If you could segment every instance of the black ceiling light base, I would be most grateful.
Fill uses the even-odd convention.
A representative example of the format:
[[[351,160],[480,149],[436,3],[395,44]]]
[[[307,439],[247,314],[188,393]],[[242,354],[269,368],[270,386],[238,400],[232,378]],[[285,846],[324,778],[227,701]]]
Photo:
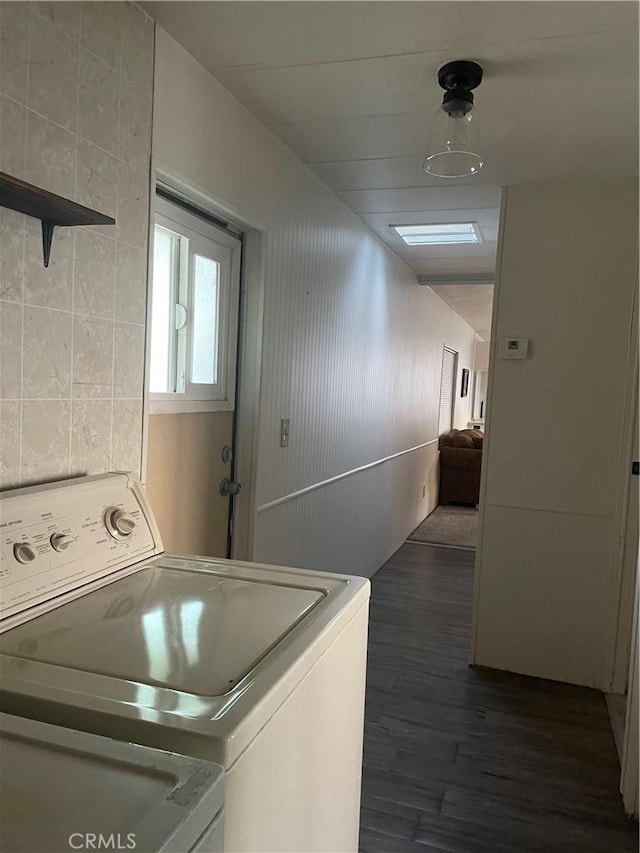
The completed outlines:
[[[472,109],[474,101],[472,90],[482,83],[483,69],[478,63],[468,60],[459,60],[450,62],[441,67],[438,73],[438,81],[440,86],[446,90],[443,100],[443,109],[448,113],[467,114]]]
[[[482,81],[483,75],[483,68],[476,62],[469,60],[458,60],[447,63],[440,68],[438,72],[438,81],[441,88],[448,90],[461,89],[470,91],[479,86]]]

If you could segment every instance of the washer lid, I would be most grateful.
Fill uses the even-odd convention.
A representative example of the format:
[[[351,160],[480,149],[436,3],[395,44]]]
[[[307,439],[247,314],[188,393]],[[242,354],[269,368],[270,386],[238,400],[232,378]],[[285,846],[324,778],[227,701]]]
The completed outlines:
[[[2,768],[0,779],[0,849],[17,853],[55,853],[75,849],[125,849],[143,851],[190,850],[199,836],[213,820],[223,805],[224,770],[219,765],[155,750],[0,713]],[[104,841],[97,847],[100,835]]]
[[[216,697],[228,693],[326,595],[325,591],[302,584],[294,586],[274,580],[224,576],[210,572],[182,570],[156,565],[141,570],[40,616],[4,634],[1,641],[2,653],[13,657],[153,686],[164,687],[196,696]]]

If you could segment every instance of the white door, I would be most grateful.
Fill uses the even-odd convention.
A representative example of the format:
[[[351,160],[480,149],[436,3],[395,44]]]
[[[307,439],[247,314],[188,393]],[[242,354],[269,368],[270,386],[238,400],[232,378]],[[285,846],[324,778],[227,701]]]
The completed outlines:
[[[233,468],[241,242],[239,237],[165,198],[156,199],[150,317],[150,341],[147,352],[147,379],[150,399],[147,450],[146,485],[149,499],[158,521],[165,549],[173,552],[225,557],[230,553],[233,503]],[[221,483],[227,482],[227,494],[221,494]]]

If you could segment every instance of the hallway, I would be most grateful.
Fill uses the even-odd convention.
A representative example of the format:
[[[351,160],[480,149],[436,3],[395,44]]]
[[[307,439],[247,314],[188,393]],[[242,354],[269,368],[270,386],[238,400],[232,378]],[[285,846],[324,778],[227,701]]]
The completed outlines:
[[[595,691],[495,672],[472,670],[468,665],[474,553],[407,542],[373,578],[372,589],[360,850],[364,853],[561,853],[624,853],[638,850],[638,827],[625,817],[618,789],[620,771],[603,696]]]

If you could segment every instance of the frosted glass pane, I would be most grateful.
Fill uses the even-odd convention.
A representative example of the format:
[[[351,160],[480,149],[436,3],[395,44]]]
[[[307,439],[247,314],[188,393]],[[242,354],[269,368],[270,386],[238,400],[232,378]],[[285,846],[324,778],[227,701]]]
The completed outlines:
[[[219,264],[209,258],[195,254],[194,281],[193,324],[193,335],[191,377],[192,384],[215,384],[217,380],[218,298]]]
[[[153,295],[152,302],[150,366],[150,392],[173,392],[171,356],[173,331],[172,326],[172,313],[174,298],[175,253],[177,249],[177,237],[161,229],[156,227],[154,237]]]

